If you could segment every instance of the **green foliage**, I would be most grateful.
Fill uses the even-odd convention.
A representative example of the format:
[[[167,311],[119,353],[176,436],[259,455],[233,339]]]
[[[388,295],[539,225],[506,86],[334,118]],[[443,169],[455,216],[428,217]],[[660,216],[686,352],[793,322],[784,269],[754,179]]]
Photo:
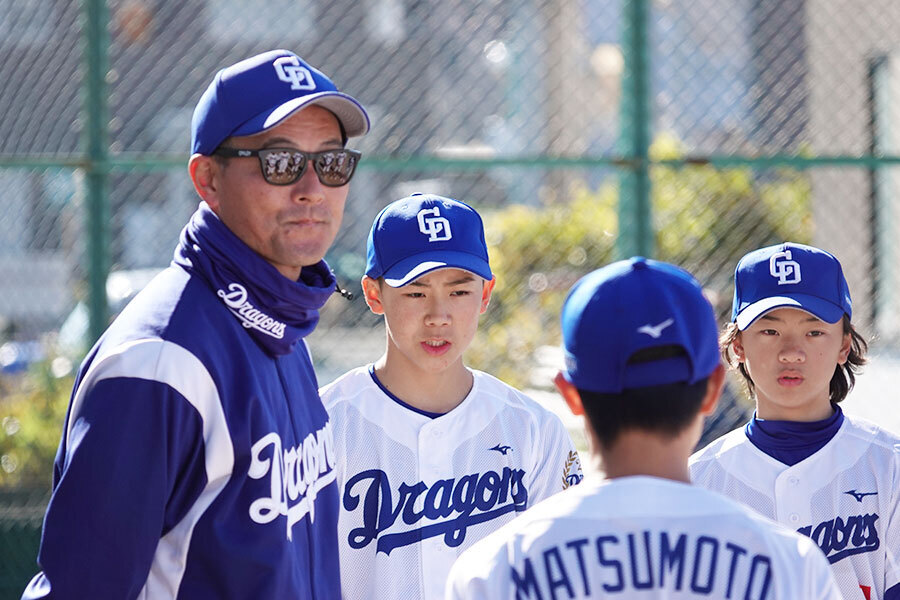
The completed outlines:
[[[560,344],[559,313],[568,290],[579,277],[612,261],[618,228],[617,213],[618,196],[616,186],[609,181],[593,191],[582,185],[571,188],[568,200],[539,207],[515,205],[484,215],[492,266],[498,280],[489,310],[467,355],[468,363],[516,386],[549,385],[550,377],[546,372],[533,376],[536,349]],[[656,166],[651,169],[653,221],[655,236],[655,257],[686,267],[705,285],[723,318],[730,310],[732,272],[738,259],[749,250],[783,241],[809,243],[812,236],[811,191],[809,181],[803,173],[789,170],[767,170],[759,173],[747,168],[719,169],[706,165],[681,167]],[[685,153],[677,140],[662,134],[651,147],[652,159],[678,158]]]
[[[566,199],[541,206],[514,205],[483,214],[493,270],[498,280],[488,312],[467,355],[467,362],[518,387],[549,386],[553,373],[535,371],[535,353],[540,347],[560,345],[559,314],[568,289],[581,276],[612,261],[618,229],[616,185],[611,180],[592,190],[582,183],[558,195]],[[751,249],[787,240],[809,243],[812,234],[811,189],[805,174],[787,170],[756,172],[746,168],[715,169],[709,166],[668,167],[656,166],[651,171],[656,257],[688,267],[720,301],[718,306],[723,316],[730,306],[732,271],[738,258]],[[15,381],[13,387],[0,392],[0,487],[27,485],[48,486],[72,383],[71,377],[56,378],[49,363],[43,363]],[[676,139],[661,135],[650,150],[653,159],[676,158],[684,153]],[[1,380],[0,387],[9,386],[9,380]]]
[[[787,170],[756,172],[748,168],[716,169],[709,165],[681,167],[653,167],[651,174],[653,195],[652,199],[657,257],[683,266],[694,273],[706,286],[717,292],[728,291],[735,264],[742,255],[753,249],[786,241],[809,243],[812,236],[811,191],[808,179],[800,173]],[[661,135],[650,150],[653,159],[676,158],[684,154],[676,141]]]
[[[581,184],[570,191],[571,201],[542,207],[516,205],[483,215],[492,266],[497,282],[487,315],[467,355],[469,363],[519,387],[528,386],[534,351],[542,345],[559,345],[558,317],[568,289],[582,274],[610,261],[617,231],[614,190],[609,186],[593,193]]]
[[[0,405],[0,488],[21,487],[50,487],[53,461],[57,450],[73,381],[71,376],[57,377],[52,373],[51,363],[47,361],[33,366],[28,373],[3,383],[8,389]]]

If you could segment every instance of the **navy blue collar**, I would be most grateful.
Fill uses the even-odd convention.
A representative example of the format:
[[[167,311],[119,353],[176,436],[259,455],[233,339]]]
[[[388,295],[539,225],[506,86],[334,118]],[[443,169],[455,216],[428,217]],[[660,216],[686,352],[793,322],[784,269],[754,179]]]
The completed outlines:
[[[298,341],[313,331],[319,319],[318,311],[332,294],[335,288],[335,278],[324,261],[302,268],[299,281],[290,280],[238,238],[205,203],[201,202],[199,207],[182,231],[179,245],[175,251],[173,262],[206,281],[224,305],[269,355],[276,356],[290,353]]]
[[[377,386],[392,400],[405,408],[417,413],[433,419],[443,416],[444,413],[437,413],[421,410],[403,401],[389,391],[380,381],[375,373],[374,364],[368,366],[368,371],[372,379]]]
[[[792,466],[804,460],[825,446],[834,436],[842,425],[844,418],[841,408],[837,404],[832,404],[834,411],[832,415],[823,420],[811,422],[803,422],[759,419],[754,411],[754,415],[744,428],[749,440],[764,453],[787,465]]]

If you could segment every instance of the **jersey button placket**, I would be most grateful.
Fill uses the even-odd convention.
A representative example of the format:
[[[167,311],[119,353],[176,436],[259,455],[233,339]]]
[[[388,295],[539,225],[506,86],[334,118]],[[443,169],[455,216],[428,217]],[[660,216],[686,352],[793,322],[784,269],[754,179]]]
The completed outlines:
[[[776,478],[775,485],[776,520],[796,530],[807,523],[809,515],[809,506],[804,506],[803,497],[805,496],[801,493],[802,483],[801,478],[794,474],[787,471],[782,473]]]
[[[444,454],[444,449],[442,445],[443,431],[433,424],[427,424],[421,431],[419,437],[419,462],[421,474],[425,480],[430,478],[431,481],[424,481],[430,485],[435,480],[440,478],[440,468]]]
[[[419,433],[419,451],[418,462],[421,481],[431,488],[440,477],[438,455],[443,451],[439,444],[440,433],[433,422],[429,422],[422,427]],[[432,537],[421,540],[415,546],[419,552],[423,590],[428,590],[434,587],[433,576],[436,560],[434,548],[437,538]],[[424,517],[417,523],[416,527],[421,528],[433,523]],[[424,502],[424,497],[420,495],[419,503]]]

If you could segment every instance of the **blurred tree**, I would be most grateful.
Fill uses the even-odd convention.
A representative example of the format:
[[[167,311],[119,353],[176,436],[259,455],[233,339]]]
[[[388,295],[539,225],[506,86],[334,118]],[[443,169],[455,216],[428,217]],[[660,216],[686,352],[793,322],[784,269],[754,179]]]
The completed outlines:
[[[770,170],[755,172],[749,168],[717,169],[707,164],[680,168],[659,166],[651,169],[653,214],[658,258],[682,266],[692,272],[710,292],[721,317],[730,317],[731,282],[735,265],[742,255],[753,249],[786,241],[810,243],[812,236],[811,188],[808,178],[802,172],[787,170]],[[685,153],[677,140],[667,135],[660,135],[651,147],[650,154],[653,160],[678,159]]]
[[[569,201],[555,202],[542,207],[514,205],[484,215],[492,268],[498,280],[491,305],[467,354],[468,364],[491,373],[517,387],[549,386],[552,375],[544,370],[537,370],[535,353],[540,347],[560,345],[559,314],[568,289],[581,276],[612,261],[617,230],[617,192],[614,183],[604,183],[594,192],[582,184],[575,184],[568,193]],[[812,236],[811,190],[807,177],[801,172],[782,170],[755,173],[749,168],[718,169],[707,165],[679,167],[655,166],[651,171],[656,258],[677,264],[693,272],[705,287],[722,320],[730,316],[731,280],[737,260],[749,250],[787,240],[809,244]],[[658,160],[680,158],[684,153],[677,139],[661,134],[651,147],[651,158]]]
[[[12,392],[0,402],[0,488],[25,487],[50,489],[53,463],[59,442],[73,381],[72,375],[58,377],[53,374],[51,360],[32,365],[28,373],[17,378],[17,384]]]
[[[615,192],[610,186],[593,193],[581,184],[571,189],[571,201],[542,207],[515,205],[500,211],[485,214],[485,226],[492,266],[497,282],[490,307],[467,356],[469,363],[519,387],[533,385],[528,378],[534,367],[534,352],[539,346],[559,344],[558,316],[567,291],[581,275],[611,260],[616,233]]]
[[[556,200],[540,207],[516,205],[483,214],[493,270],[498,279],[491,305],[467,354],[468,363],[521,388],[550,386],[554,372],[552,362],[536,355],[539,349],[560,346],[559,314],[567,292],[579,277],[614,260],[614,249],[617,232],[617,186],[608,182],[591,191],[585,183],[575,183]],[[651,170],[657,258],[681,265],[693,272],[706,287],[723,320],[730,316],[731,276],[738,258],[751,249],[787,240],[810,243],[812,231],[810,184],[803,173],[781,169],[757,173],[745,168],[717,169],[709,166],[655,167]],[[38,364],[6,387],[0,405],[0,487],[33,486],[49,488],[54,459],[73,381],[71,376],[55,377],[49,361]],[[676,139],[663,135],[654,142],[650,155],[655,159],[679,158],[684,153]]]

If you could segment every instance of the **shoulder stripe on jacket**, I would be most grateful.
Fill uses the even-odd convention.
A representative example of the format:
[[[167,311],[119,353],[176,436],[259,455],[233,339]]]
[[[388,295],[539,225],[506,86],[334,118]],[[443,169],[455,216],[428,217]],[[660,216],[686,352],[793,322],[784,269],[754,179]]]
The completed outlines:
[[[123,377],[142,379],[166,384],[183,396],[198,412],[202,420],[207,484],[195,503],[182,520],[168,534],[161,538],[156,550],[147,581],[139,597],[143,600],[175,598],[186,566],[186,557],[194,527],[203,514],[229,481],[234,465],[234,453],[227,423],[216,386],[209,372],[196,356],[177,344],[159,339],[145,339],[123,344],[110,352],[97,357],[82,381],[74,397],[66,435],[68,448],[72,425],[76,420],[87,389],[102,380]]]

